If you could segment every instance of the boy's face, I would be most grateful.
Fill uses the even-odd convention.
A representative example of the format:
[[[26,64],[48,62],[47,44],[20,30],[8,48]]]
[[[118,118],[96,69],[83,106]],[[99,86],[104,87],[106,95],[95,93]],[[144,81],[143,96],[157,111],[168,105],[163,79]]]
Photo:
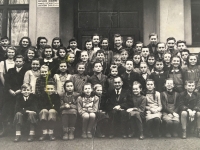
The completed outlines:
[[[165,44],[163,43],[159,44],[158,44],[157,50],[159,54],[160,53],[162,54],[166,51],[165,47]]]
[[[55,48],[59,48],[60,46],[60,40],[55,40],[53,41],[53,45]]]
[[[159,62],[157,61],[155,65],[155,67],[158,71],[162,71],[164,66],[163,63],[164,62]]]
[[[41,39],[39,43],[40,47],[42,48],[46,47],[44,46],[48,44],[47,43],[46,39]]]
[[[4,47],[8,46],[10,42],[9,41],[8,39],[2,39],[1,42],[2,46]]]
[[[88,55],[88,53],[86,52],[82,52],[81,55],[81,59],[83,62],[87,62],[89,58]]]
[[[96,57],[98,59],[96,60],[102,61],[106,58],[105,57],[104,53],[98,53]]]
[[[188,83],[185,85],[185,89],[190,93],[192,93],[195,89],[195,83]]]
[[[23,66],[24,62],[22,58],[17,58],[15,61],[15,65],[17,68],[21,68]]]
[[[116,76],[118,75],[118,69],[117,68],[113,68],[112,70],[111,68],[111,75],[115,77]]]
[[[142,73],[143,74],[147,73],[147,65],[145,63],[141,63],[140,65],[140,69]]]
[[[182,52],[181,56],[184,61],[186,61],[188,56],[189,56],[188,52]]]
[[[124,61],[126,61],[128,57],[128,52],[124,51],[122,52],[121,53],[121,59]]]
[[[70,82],[65,85],[65,90],[70,93],[72,93],[74,90],[74,86],[72,82]]]
[[[15,56],[15,51],[11,49],[8,49],[7,53],[7,57],[11,59],[12,58]]]
[[[147,60],[149,65],[154,65],[155,62],[155,58],[153,57],[149,57],[148,60]]]
[[[27,57],[28,55],[28,59],[32,60],[34,58],[35,54],[32,50],[28,50]]]
[[[125,67],[127,71],[129,71],[133,70],[133,62],[131,61],[126,61],[126,63]]]
[[[27,39],[23,39],[22,42],[22,46],[26,48],[26,46],[27,48],[29,44],[29,40]]]
[[[77,69],[77,70],[79,74],[83,74],[85,70],[85,65],[79,65]]]
[[[180,59],[176,57],[174,57],[171,62],[171,64],[174,66],[172,67],[178,68],[180,65]]]
[[[193,66],[197,64],[197,57],[193,56],[189,56],[189,64]]]
[[[60,57],[64,58],[66,55],[66,51],[64,49],[60,49],[59,52]]]
[[[120,47],[122,46],[122,42],[123,42],[121,37],[115,37],[114,42],[115,46]]]
[[[91,85],[85,85],[83,91],[87,96],[90,96],[92,91],[93,91]]]
[[[133,46],[133,40],[128,40],[126,41],[126,45],[129,49],[130,48]]]
[[[46,58],[51,58],[52,54],[52,52],[51,48],[46,48],[44,51],[44,56],[45,54]]]
[[[141,43],[137,44],[136,45],[136,49],[138,53],[141,53],[141,48],[142,50],[143,44]]]
[[[174,49],[175,43],[175,41],[173,40],[169,40],[167,43],[168,48],[170,49]]]
[[[107,49],[108,47],[108,40],[103,40],[101,45],[103,49]]]
[[[142,50],[141,55],[146,58],[149,54],[149,48],[142,48]]]
[[[102,91],[103,91],[101,86],[98,86],[95,91],[97,96],[102,96]]]
[[[155,88],[154,83],[153,81],[147,81],[146,86],[149,91],[151,91]]]
[[[157,36],[151,36],[149,40],[151,44],[156,45],[157,41]]]
[[[86,46],[85,44],[87,50],[91,50],[93,45],[92,46],[92,42],[86,42]]]
[[[77,47],[77,42],[75,41],[71,41],[70,44],[70,48],[72,49],[76,49]]]
[[[118,90],[122,88],[123,83],[120,77],[116,78],[114,80],[114,86],[116,90]]]
[[[185,44],[186,43],[178,43],[177,48],[178,50],[182,50],[187,48]]]
[[[141,60],[140,56],[138,55],[134,55],[133,60],[137,65]]]
[[[141,90],[142,90],[139,86],[139,84],[135,85],[133,85],[132,90],[134,95],[140,95]]]
[[[171,55],[172,54],[165,54],[163,60],[165,61],[163,62],[170,63]]]
[[[59,70],[63,73],[65,73],[67,70],[67,64],[65,63],[61,63],[59,66]]]
[[[46,85],[45,90],[45,92],[49,95],[53,94],[54,92],[55,94],[55,89],[54,85]]]
[[[40,62],[37,60],[33,60],[31,66],[34,71],[35,71],[39,70],[40,66]]]
[[[96,63],[94,66],[93,71],[97,73],[98,73],[102,72],[103,68],[101,64],[102,63]]]
[[[100,41],[100,37],[98,36],[93,36],[92,40],[93,44],[97,46],[98,45]]]
[[[172,90],[174,86],[174,84],[173,80],[166,80],[165,86],[167,90]]]
[[[46,69],[42,68],[40,71],[41,76],[45,78],[47,77],[48,73],[48,69]]]
[[[68,61],[71,63],[74,62],[75,58],[75,55],[74,54],[70,54],[68,57]]]
[[[21,93],[22,93],[24,97],[28,97],[31,93],[32,92],[30,87],[26,87],[28,88],[23,88],[21,89]]]
[[[114,64],[118,66],[122,65],[120,64],[122,63],[120,58],[118,58],[114,60]]]

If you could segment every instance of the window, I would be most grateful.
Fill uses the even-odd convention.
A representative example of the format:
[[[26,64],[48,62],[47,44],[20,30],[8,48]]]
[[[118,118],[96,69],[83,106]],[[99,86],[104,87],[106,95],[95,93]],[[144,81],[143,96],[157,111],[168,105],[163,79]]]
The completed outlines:
[[[200,1],[198,0],[192,0],[191,2],[191,6],[192,22],[192,45],[196,46],[200,46],[200,12],[199,14],[200,6]]]
[[[28,32],[29,14],[29,0],[0,0],[0,38],[4,36],[8,36],[10,38],[11,44],[12,45],[18,45],[21,38],[21,37],[26,36],[28,36]]]

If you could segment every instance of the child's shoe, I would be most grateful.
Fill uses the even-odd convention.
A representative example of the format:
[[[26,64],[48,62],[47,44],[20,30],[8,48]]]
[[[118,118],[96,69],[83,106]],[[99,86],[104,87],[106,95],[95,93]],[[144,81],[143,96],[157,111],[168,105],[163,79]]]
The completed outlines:
[[[183,129],[182,134],[182,139],[186,139],[187,138],[186,129]]]
[[[39,141],[43,141],[47,139],[47,134],[43,134],[39,139]]]
[[[82,138],[87,138],[87,136],[86,132],[83,132],[82,134]]]
[[[29,137],[27,141],[30,142],[32,142],[34,139],[34,135],[29,135]]]
[[[143,131],[141,131],[140,134],[139,139],[142,140],[144,139]]]
[[[173,137],[178,137],[178,135],[176,131],[173,132]]]
[[[49,134],[50,140],[51,141],[52,141],[56,140],[55,136],[53,134]]]
[[[19,142],[21,138],[21,135],[16,135],[16,138],[15,136],[14,142]]]
[[[74,132],[75,128],[74,127],[70,127],[69,130],[69,136],[68,134],[69,140],[73,140],[74,138]]]
[[[93,137],[91,132],[89,130],[87,133],[87,138],[91,138],[90,139]]]
[[[166,135],[164,135],[168,138],[171,138],[171,134],[170,133],[166,133]]]
[[[69,139],[68,132],[69,129],[65,127],[63,127],[63,133],[64,131],[63,140],[68,140]]]

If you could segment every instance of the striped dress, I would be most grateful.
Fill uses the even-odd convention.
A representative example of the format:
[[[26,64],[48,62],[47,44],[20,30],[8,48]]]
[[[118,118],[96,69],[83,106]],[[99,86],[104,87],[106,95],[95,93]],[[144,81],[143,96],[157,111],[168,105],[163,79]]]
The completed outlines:
[[[85,75],[73,74],[75,75],[72,75],[71,79],[74,85],[74,91],[80,93],[82,93],[82,89],[85,83],[87,83],[89,76]]]

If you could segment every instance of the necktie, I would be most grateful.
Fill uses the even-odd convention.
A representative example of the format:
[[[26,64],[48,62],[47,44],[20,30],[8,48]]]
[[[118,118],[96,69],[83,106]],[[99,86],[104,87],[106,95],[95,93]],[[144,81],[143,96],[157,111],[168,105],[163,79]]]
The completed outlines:
[[[117,93],[116,98],[118,102],[119,100],[119,90],[117,90]]]

